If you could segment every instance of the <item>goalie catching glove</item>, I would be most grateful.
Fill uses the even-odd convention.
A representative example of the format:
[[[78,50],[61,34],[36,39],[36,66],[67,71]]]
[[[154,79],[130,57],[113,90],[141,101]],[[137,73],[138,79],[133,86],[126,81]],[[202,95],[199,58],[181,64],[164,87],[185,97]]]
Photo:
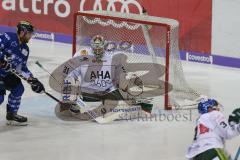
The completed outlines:
[[[30,78],[27,80],[30,85],[31,83],[31,87],[33,91],[37,93],[41,93],[45,91],[45,89],[42,83],[36,78],[30,77],[32,78]]]
[[[119,85],[121,89],[123,92],[127,93],[128,97],[129,95],[135,97],[136,97],[142,94],[143,92],[143,87],[144,85],[141,79],[135,74],[133,74],[128,82],[126,81],[120,85]],[[134,90],[131,90],[131,88],[134,88]]]

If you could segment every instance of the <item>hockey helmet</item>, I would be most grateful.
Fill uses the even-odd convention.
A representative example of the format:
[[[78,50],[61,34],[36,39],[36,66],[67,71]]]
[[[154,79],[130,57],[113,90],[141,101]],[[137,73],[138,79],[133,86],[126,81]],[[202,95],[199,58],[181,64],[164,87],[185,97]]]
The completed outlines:
[[[198,110],[200,114],[203,114],[208,112],[209,107],[213,107],[211,108],[216,109],[218,106],[218,102],[214,99],[208,99],[208,100],[200,102],[199,104],[198,102]]]
[[[30,22],[26,21],[20,21],[17,25],[17,32],[19,35],[21,31],[33,33],[34,31],[34,27]]]
[[[102,55],[104,51],[105,40],[104,40],[103,36],[97,35],[93,37],[91,41],[91,46],[95,55]]]

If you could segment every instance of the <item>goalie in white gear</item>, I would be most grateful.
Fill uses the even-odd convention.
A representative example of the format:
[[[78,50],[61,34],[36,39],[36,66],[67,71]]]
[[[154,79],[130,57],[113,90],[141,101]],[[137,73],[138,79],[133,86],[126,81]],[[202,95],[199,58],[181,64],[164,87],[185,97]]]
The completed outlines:
[[[109,52],[105,50],[105,41],[103,37],[99,35],[97,35],[92,38],[91,43],[91,47],[82,47],[74,56],[74,58],[78,57],[80,59],[85,63],[81,65],[68,74],[67,78],[69,79],[73,78],[80,82],[80,92],[83,101],[91,102],[102,101],[104,105],[105,100],[111,100],[116,101],[129,99],[122,95],[126,94],[128,90],[128,82],[125,81],[126,72],[124,67],[124,63],[126,63],[126,56],[120,52],[119,53],[115,52]],[[146,103],[139,103],[136,105],[140,105],[140,109],[143,109],[144,111],[151,112],[152,108],[152,104]],[[71,105],[70,110],[75,113],[80,113],[80,111],[76,105]],[[137,85],[141,87],[141,81],[136,75],[134,82]]]
[[[229,160],[230,158],[226,152],[224,147],[226,139],[230,139],[240,134],[240,108],[234,110],[232,115],[229,116],[229,120],[227,121],[224,116],[219,110],[219,105],[217,101],[213,99],[209,99],[199,103],[198,106],[199,113],[201,114],[196,124],[194,140],[188,150],[186,157],[192,160]]]

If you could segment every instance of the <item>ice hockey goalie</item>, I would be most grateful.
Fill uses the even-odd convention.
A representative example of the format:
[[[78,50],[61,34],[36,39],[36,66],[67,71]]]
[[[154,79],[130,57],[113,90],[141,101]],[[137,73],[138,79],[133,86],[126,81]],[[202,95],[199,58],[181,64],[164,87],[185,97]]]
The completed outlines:
[[[141,80],[138,76],[134,75],[128,80],[126,78],[127,72],[125,69],[124,65],[127,59],[126,55],[120,50],[114,52],[106,50],[106,43],[103,36],[97,35],[91,39],[90,44],[92,45],[83,47],[77,51],[73,58],[74,59],[81,62],[81,64],[73,67],[74,69],[68,73],[64,80],[68,82],[79,86],[77,93],[74,94],[74,96],[68,96],[64,93],[63,99],[66,103],[70,103],[69,111],[80,119],[83,120],[88,120],[92,118],[88,115],[80,112],[79,106],[73,104],[76,100],[76,96],[80,96],[84,102],[101,102],[101,104],[93,109],[100,116],[104,113],[116,111],[123,110],[127,112],[132,112],[125,115],[131,115],[131,118],[139,116],[146,112],[151,112],[152,108],[152,104],[143,102],[136,102],[136,96],[142,93],[143,89],[143,85]],[[129,88],[133,86],[136,88],[134,92],[131,92]]]

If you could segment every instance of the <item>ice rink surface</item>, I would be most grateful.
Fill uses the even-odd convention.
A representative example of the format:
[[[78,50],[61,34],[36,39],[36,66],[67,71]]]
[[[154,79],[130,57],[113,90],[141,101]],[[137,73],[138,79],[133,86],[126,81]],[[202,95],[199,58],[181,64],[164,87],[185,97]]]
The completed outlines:
[[[29,125],[24,127],[11,127],[5,125],[5,110],[6,102],[0,106],[0,160],[147,160],[184,160],[186,151],[192,141],[194,134],[195,121],[197,117],[196,111],[189,113],[190,118],[186,121],[135,121],[117,121],[103,126],[93,122],[63,121],[55,117],[54,110],[56,103],[44,95],[40,95],[33,93],[27,84],[25,84],[25,92],[19,113],[28,117],[29,121]],[[190,85],[202,93],[217,99],[225,107],[223,112],[228,117],[234,108],[240,107],[240,97],[238,92],[240,91],[240,70],[216,66],[184,62],[183,66],[186,77]],[[34,75],[46,84],[49,78],[48,74],[43,71],[33,63],[37,60],[43,64],[49,71],[53,71],[57,66],[71,57],[71,45],[59,43],[36,40],[32,40],[29,45],[31,52],[28,64]],[[240,136],[227,142],[226,147],[231,154],[235,155],[240,143]],[[53,93],[50,88],[46,86],[48,92]]]

